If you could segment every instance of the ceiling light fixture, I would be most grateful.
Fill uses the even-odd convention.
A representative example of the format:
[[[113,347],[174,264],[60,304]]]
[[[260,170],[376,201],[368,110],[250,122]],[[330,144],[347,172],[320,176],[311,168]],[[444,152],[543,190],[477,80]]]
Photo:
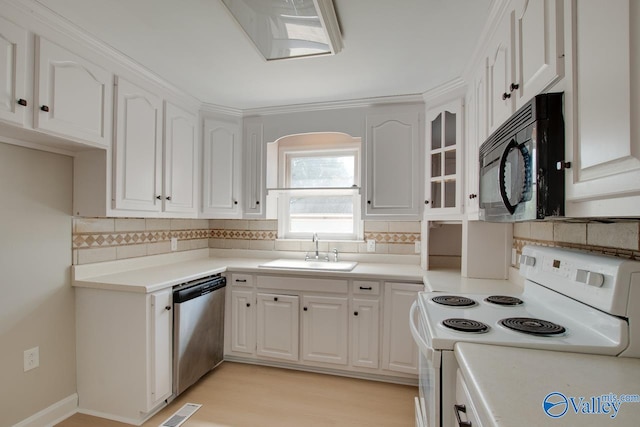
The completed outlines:
[[[343,46],[340,30],[332,0],[221,0],[225,5],[267,61],[300,57],[336,54],[341,51]]]

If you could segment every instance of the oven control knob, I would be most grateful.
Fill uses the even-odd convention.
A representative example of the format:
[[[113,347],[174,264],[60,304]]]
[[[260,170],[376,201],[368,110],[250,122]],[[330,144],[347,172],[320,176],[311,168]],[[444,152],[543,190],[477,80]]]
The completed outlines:
[[[520,264],[524,266],[528,266],[532,267],[534,266],[536,261],[535,257],[527,255],[521,255],[520,262]]]
[[[589,271],[580,269],[577,269],[576,274],[575,281],[586,284],[590,286],[601,287],[604,283],[604,278],[603,274]]]

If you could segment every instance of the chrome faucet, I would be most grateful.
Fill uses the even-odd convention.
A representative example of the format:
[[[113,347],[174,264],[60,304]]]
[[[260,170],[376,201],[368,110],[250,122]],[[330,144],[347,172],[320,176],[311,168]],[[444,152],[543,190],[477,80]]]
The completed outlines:
[[[315,259],[318,260],[319,258],[319,241],[317,233],[314,232],[312,238],[312,242],[315,242]]]

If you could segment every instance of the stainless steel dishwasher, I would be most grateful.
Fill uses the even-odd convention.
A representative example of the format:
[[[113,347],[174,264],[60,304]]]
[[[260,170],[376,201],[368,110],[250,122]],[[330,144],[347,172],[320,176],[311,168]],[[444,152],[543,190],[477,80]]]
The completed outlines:
[[[222,362],[223,356],[225,294],[226,278],[219,275],[215,275],[185,283],[174,288],[173,295],[174,314],[173,347],[173,393],[177,396]]]

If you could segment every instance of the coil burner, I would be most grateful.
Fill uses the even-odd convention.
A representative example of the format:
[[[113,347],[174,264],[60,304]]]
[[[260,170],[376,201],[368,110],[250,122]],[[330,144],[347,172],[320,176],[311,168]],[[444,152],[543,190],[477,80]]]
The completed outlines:
[[[483,333],[489,331],[489,326],[481,322],[473,320],[460,318],[452,318],[443,320],[442,324],[446,327],[454,330],[462,332],[479,333]]]
[[[510,296],[498,295],[493,295],[486,298],[485,301],[493,304],[505,306],[515,306],[523,304],[522,300],[518,298]]]
[[[457,307],[468,307],[476,305],[476,302],[472,299],[466,297],[450,295],[444,295],[442,296],[437,296],[432,298],[432,301],[438,304],[446,306]]]
[[[512,318],[501,319],[498,323],[507,328],[519,332],[540,336],[551,336],[561,334],[566,331],[564,327],[551,322],[539,319],[520,317],[516,317]]]

